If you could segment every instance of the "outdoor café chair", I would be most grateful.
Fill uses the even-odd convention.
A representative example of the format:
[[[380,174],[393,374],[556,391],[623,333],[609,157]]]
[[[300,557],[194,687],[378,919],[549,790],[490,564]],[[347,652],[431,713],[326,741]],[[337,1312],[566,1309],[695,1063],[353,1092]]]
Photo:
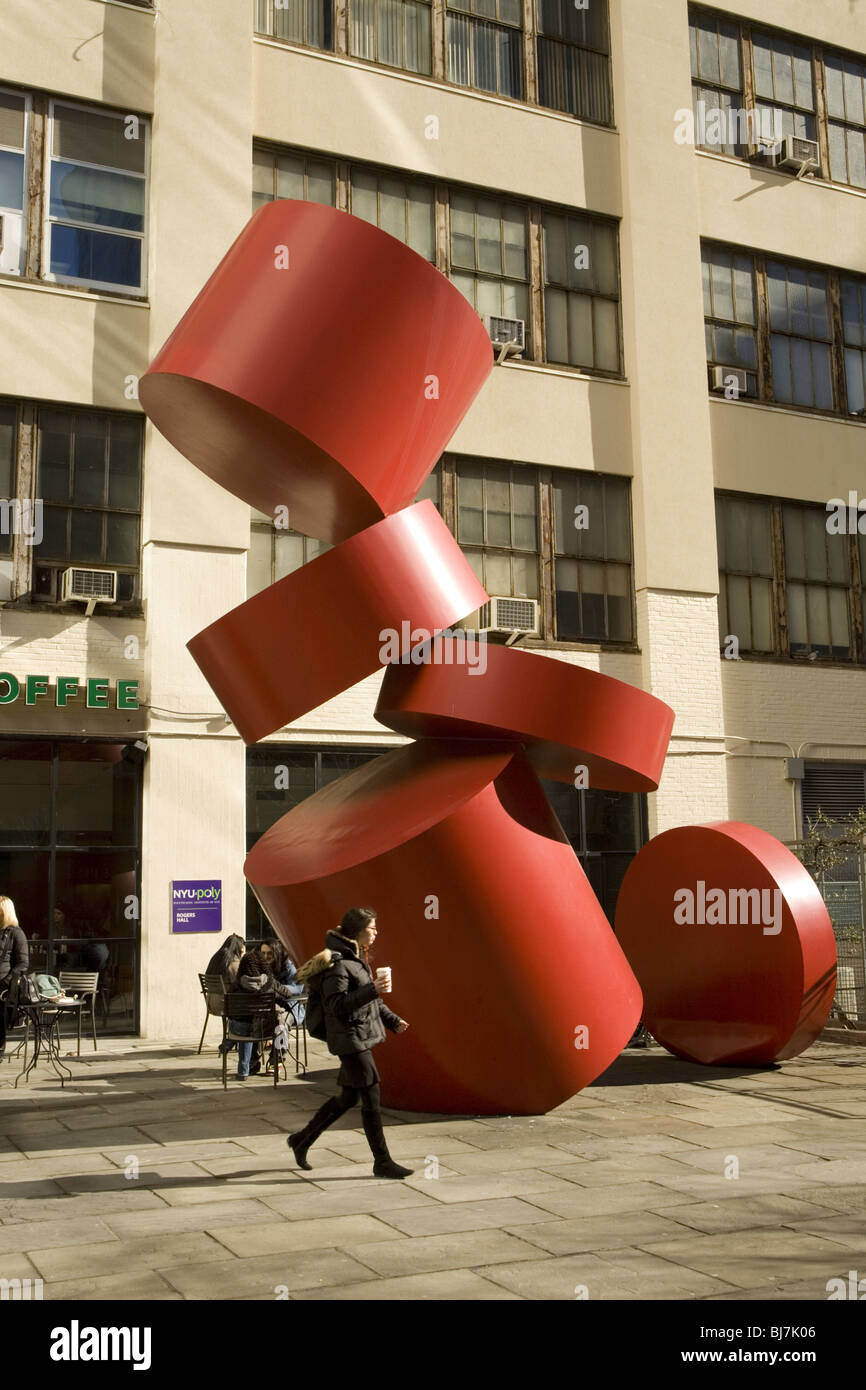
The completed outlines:
[[[274,1042],[277,1021],[275,996],[271,994],[263,996],[242,991],[235,991],[224,995],[222,1062],[223,1089],[227,1089],[227,1045],[231,1042],[239,1043],[250,1042],[262,1044]],[[250,1018],[252,1026],[249,1034],[234,1030],[233,1023]],[[274,1087],[278,1082],[279,1064],[274,1064]]]
[[[204,1024],[198,1050],[199,1055],[203,1045],[208,1021],[211,1016],[222,1018],[224,1011],[224,999],[226,992],[225,979],[220,975],[216,974],[208,975],[199,973],[198,977],[206,1011]]]
[[[90,1002],[91,1031],[94,1050],[98,1050],[95,1026],[95,1013],[96,999],[99,992],[99,972],[69,971],[60,971],[58,978],[61,988],[68,994],[73,992],[81,998],[82,1002],[77,1011],[77,1055],[80,1056],[81,1042],[81,1021],[85,1006],[85,1002],[88,997]]]

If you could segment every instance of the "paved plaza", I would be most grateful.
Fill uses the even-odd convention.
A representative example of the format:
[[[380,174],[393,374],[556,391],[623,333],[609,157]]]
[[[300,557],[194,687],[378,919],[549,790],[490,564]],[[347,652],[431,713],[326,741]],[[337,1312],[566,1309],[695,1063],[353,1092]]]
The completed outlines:
[[[68,1061],[74,1080],[64,1086],[42,1065],[27,1084],[11,1088],[19,1064],[5,1060],[0,1073],[0,1279],[41,1279],[44,1299],[555,1300],[826,1300],[828,1280],[866,1276],[866,1048],[818,1042],[806,1055],[773,1070],[704,1068],[680,1062],[657,1047],[625,1052],[598,1082],[548,1116],[501,1118],[419,1116],[385,1111],[392,1154],[417,1170],[406,1182],[375,1179],[357,1113],[344,1116],[311,1151],[312,1172],[295,1171],[285,1141],[333,1091],[336,1065],[322,1044],[311,1042],[310,1073],[277,1087],[260,1076],[222,1091],[216,1047],[113,1039]]]

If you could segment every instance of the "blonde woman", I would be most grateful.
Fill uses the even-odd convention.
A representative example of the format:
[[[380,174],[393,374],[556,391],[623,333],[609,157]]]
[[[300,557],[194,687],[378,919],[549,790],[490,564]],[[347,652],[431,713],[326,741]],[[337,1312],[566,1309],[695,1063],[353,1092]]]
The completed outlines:
[[[29,966],[29,950],[26,938],[18,923],[14,902],[8,896],[0,896],[0,1001],[8,991],[11,978],[14,974],[27,973]],[[0,1058],[4,1054],[6,1038],[6,1007],[0,1007]]]

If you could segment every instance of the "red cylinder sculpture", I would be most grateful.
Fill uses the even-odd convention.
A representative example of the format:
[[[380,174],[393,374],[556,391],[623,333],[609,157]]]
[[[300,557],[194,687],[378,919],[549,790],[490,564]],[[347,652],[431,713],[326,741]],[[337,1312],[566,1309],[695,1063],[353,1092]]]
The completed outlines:
[[[188,648],[246,742],[252,743],[298,718],[377,670],[388,633],[395,633],[402,651],[461,619],[488,597],[432,503],[427,499],[378,523],[311,561],[223,616],[189,641]]]
[[[383,755],[307,798],[264,834],[246,858],[245,873],[275,929],[297,960],[313,954],[349,904],[370,903],[378,909],[379,956],[393,968],[394,991],[388,1002],[413,1026],[376,1052],[386,1104],[434,1112],[541,1113],[557,1105],[601,1074],[628,1041],[640,1016],[641,992],[596,898],[528,763],[509,749],[427,740]]]
[[[484,642],[469,641],[470,664],[463,639],[447,636],[435,639],[424,663],[389,664],[374,714],[381,724],[412,737],[504,738],[524,745],[527,757],[539,775],[574,784],[578,764],[586,767],[590,787],[628,791],[650,791],[658,787],[675,713],[661,701],[629,684],[559,659]]]
[[[763,1064],[798,1055],[818,1037],[827,1020],[835,991],[836,953],[832,924],[815,882],[791,852],[767,832],[740,822],[673,828],[649,842],[630,865],[619,892],[616,915],[616,934],[641,984],[645,998],[644,1021],[651,1034],[675,1055],[704,1063]]]
[[[466,298],[428,262],[395,238],[348,214],[312,203],[280,199],[257,210],[141,379],[139,397],[149,418],[186,458],[237,496],[270,515],[287,506],[293,530],[336,543],[410,504],[491,370],[494,361],[489,336]]]

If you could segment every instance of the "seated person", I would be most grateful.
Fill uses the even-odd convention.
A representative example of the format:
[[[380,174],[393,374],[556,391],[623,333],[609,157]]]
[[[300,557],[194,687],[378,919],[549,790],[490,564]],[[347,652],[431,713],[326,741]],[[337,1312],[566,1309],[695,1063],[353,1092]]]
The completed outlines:
[[[276,940],[270,943],[273,959],[272,971],[276,980],[287,988],[290,996],[299,996],[305,993],[305,986],[297,982],[297,971],[294,963],[281,943]],[[306,1012],[306,1004],[302,1002],[290,1002],[286,1006],[298,1024],[303,1024]]]
[[[277,981],[273,973],[274,955],[272,942],[262,942],[259,946],[247,952],[240,960],[236,978],[236,990],[251,993],[273,993],[281,1000],[287,1001],[291,997],[289,987]],[[262,1069],[257,1042],[251,1041],[238,1043],[238,1066],[237,1079],[245,1081],[249,1075],[255,1075]],[[232,1020],[232,1031],[250,1034],[253,1019],[248,1018]],[[278,1053],[282,1050],[277,1039],[276,1048]]]
[[[234,988],[240,962],[245,952],[245,942],[239,935],[233,934],[226,938],[211,958],[204,971],[204,975],[217,975],[221,977],[227,991]],[[219,1044],[219,1051],[229,1053],[236,1045],[233,1041]]]

